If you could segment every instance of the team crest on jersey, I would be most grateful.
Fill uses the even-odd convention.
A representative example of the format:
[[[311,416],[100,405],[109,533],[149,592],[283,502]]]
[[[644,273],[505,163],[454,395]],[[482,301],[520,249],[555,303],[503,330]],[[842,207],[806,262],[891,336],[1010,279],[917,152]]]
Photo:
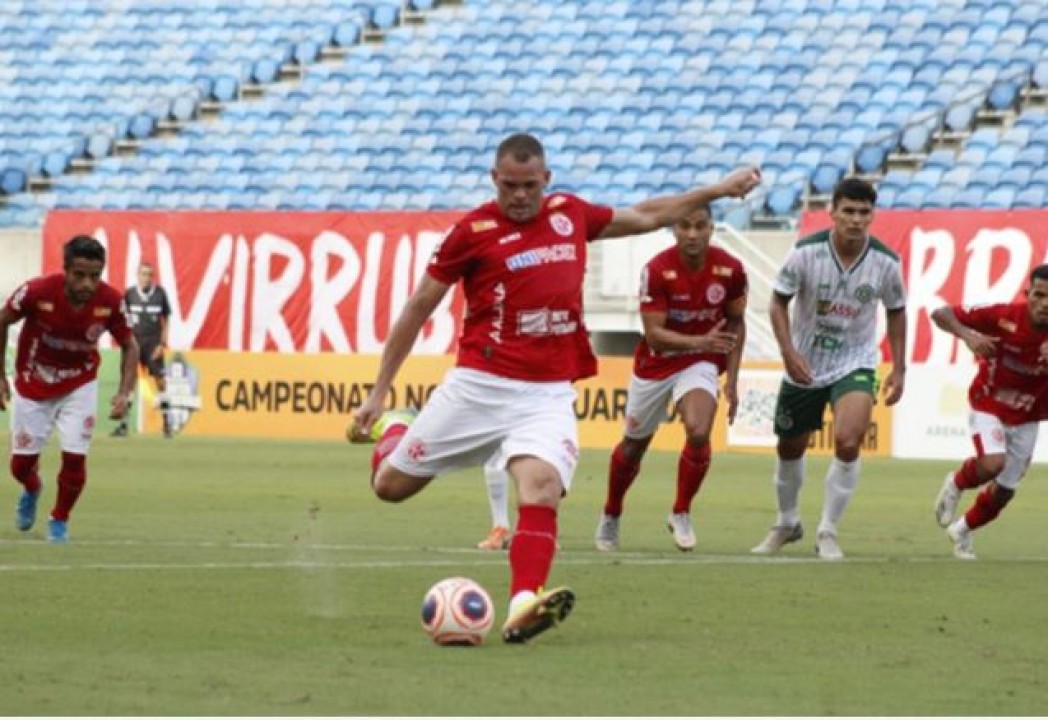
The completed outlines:
[[[572,235],[574,231],[574,227],[572,221],[565,215],[561,213],[555,213],[549,217],[549,221],[552,228],[557,234],[563,237],[568,237]]]
[[[38,301],[37,305],[37,309],[42,312],[52,312],[54,309],[54,304],[49,301]]]
[[[568,200],[563,196],[559,195],[555,195],[550,198],[546,206],[551,209],[558,207],[564,204]]]
[[[731,277],[733,274],[733,268],[726,266],[715,265],[712,269],[713,275],[723,277]]]
[[[475,233],[483,232],[495,229],[498,227],[498,222],[495,220],[487,220],[475,221],[471,223],[471,230]]]
[[[707,301],[711,304],[719,304],[726,298],[726,289],[721,283],[713,283],[707,288],[706,295]]]
[[[107,317],[111,316],[112,312],[112,308],[106,307],[95,307],[92,314],[96,317]]]
[[[864,304],[870,302],[874,296],[874,288],[869,284],[862,284],[855,290],[854,295],[858,301]]]
[[[85,334],[86,338],[92,343],[97,341],[101,336],[105,330],[105,326],[100,324],[94,324],[89,326]]]

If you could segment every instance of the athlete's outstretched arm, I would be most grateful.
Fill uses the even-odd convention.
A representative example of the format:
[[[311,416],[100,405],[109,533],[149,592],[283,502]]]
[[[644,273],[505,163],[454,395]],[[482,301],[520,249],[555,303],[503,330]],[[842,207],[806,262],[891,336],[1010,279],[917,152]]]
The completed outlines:
[[[6,404],[10,399],[10,388],[6,376],[6,354],[8,342],[8,329],[11,324],[17,321],[6,307],[0,307],[0,411],[6,410]]]
[[[400,367],[412,348],[425,323],[443,299],[451,286],[435,279],[427,273],[423,275],[419,285],[408,301],[391,329],[381,357],[377,378],[366,401],[354,414],[352,433],[366,435],[383,411],[386,396]]]
[[[111,406],[110,419],[120,419],[124,418],[130,403],[131,396],[134,391],[140,352],[139,346],[133,334],[129,334],[128,340],[121,345],[121,376],[118,391],[111,400]]]
[[[727,323],[726,330],[736,336],[736,344],[726,358],[725,397],[728,404],[728,418],[729,424],[733,424],[738,406],[738,394],[737,390],[739,373],[746,337],[746,326],[745,315],[748,296],[744,295],[726,304],[725,314]]]
[[[904,389],[906,365],[906,331],[907,325],[905,307],[887,311],[887,335],[892,356],[893,367],[886,380],[884,389],[885,401],[888,406],[892,406],[901,399]]]
[[[598,237],[603,239],[642,234],[673,225],[688,215],[715,200],[726,197],[743,197],[761,182],[760,170],[753,166],[733,171],[713,185],[695,188],[677,195],[660,197],[643,201],[629,208],[615,209],[611,220]]]
[[[996,346],[997,338],[985,335],[961,323],[950,306],[943,306],[933,311],[931,317],[936,326],[940,329],[961,339],[976,356],[991,357],[996,353]]]
[[[790,322],[788,306],[793,297],[773,291],[771,298],[769,312],[772,329],[783,359],[785,371],[792,381],[801,385],[809,385],[814,379],[807,361],[794,346],[790,330]]]

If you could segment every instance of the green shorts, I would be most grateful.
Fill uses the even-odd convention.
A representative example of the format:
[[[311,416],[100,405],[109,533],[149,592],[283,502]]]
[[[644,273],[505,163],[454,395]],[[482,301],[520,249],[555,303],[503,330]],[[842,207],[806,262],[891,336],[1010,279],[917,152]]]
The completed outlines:
[[[857,369],[830,385],[817,388],[808,388],[783,381],[777,398],[774,421],[774,434],[784,437],[791,437],[822,429],[824,411],[827,404],[834,404],[844,394],[855,391],[866,392],[875,398],[879,383],[875,369]]]

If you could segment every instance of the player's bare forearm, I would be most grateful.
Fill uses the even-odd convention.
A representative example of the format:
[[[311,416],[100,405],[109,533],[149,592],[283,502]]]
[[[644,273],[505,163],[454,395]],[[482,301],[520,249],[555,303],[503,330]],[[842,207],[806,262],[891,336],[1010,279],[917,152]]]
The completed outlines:
[[[893,364],[893,370],[898,373],[905,373],[907,360],[906,353],[906,343],[907,321],[905,309],[887,311],[887,333]]]
[[[788,308],[791,298],[772,292],[769,310],[770,321],[775,339],[783,355],[794,350],[790,330],[790,324]]]
[[[384,398],[388,392],[401,366],[408,355],[424,325],[446,294],[450,286],[434,279],[428,275],[424,275],[416,291],[409,299],[393,326],[383,350],[375,383],[370,396]]]
[[[731,173],[715,184],[696,188],[676,195],[648,199],[628,208],[615,210],[611,221],[598,237],[604,239],[648,233],[674,224],[690,214],[716,200],[727,197],[743,197],[760,183],[760,171],[755,168],[744,168]]]
[[[931,314],[931,318],[933,322],[939,329],[962,339],[967,328],[959,321],[951,308],[946,305],[935,310]]]
[[[140,352],[138,344],[133,335],[127,342],[121,345],[121,375],[119,388],[119,392],[128,398],[134,391]]]
[[[746,328],[745,315],[735,317],[729,317],[727,320],[726,330],[734,334],[737,338],[735,347],[728,356],[726,362],[726,372],[727,382],[733,385],[737,383],[746,337]]]
[[[7,382],[6,375],[6,355],[9,336],[8,329],[13,321],[13,318],[6,308],[0,308],[0,410],[5,410],[7,401],[10,399],[10,389]]]

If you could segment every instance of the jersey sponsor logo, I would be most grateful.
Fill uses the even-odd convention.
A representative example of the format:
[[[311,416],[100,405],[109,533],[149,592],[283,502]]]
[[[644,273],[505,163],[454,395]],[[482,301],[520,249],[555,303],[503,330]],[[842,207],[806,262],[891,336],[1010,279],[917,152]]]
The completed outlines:
[[[500,245],[502,245],[517,241],[521,239],[521,232],[515,232],[508,235],[499,238],[498,243]]]
[[[49,301],[37,301],[37,309],[42,312],[52,312],[54,309],[54,304]]]
[[[495,220],[481,220],[479,221],[475,221],[471,223],[471,230],[475,233],[484,232],[498,228],[498,222]]]
[[[1007,332],[1015,332],[1017,329],[1017,324],[1012,321],[1004,319],[1000,319],[998,322],[998,326]]]
[[[874,297],[875,291],[872,285],[864,283],[855,289],[854,294],[855,298],[861,303],[865,304],[871,301]]]
[[[548,208],[552,209],[560,206],[567,202],[567,198],[563,196],[559,195],[553,195],[549,200],[547,204]]]
[[[108,317],[112,315],[112,308],[106,307],[95,307],[92,314],[96,317]]]
[[[713,275],[723,277],[731,277],[733,274],[733,268],[726,266],[715,265],[712,269]]]
[[[95,349],[94,341],[90,342],[84,342],[72,340],[68,340],[46,332],[41,335],[41,342],[49,348],[56,350],[74,352],[90,352]]]
[[[713,283],[707,288],[706,295],[707,301],[712,304],[719,304],[724,301],[726,294],[726,290],[724,286],[719,283]]]
[[[576,321],[572,320],[570,310],[552,310],[544,308],[520,311],[517,316],[518,335],[536,336],[563,335],[575,332],[578,325]]]
[[[859,315],[860,309],[848,304],[841,303],[837,303],[827,300],[819,300],[816,304],[816,314],[820,316],[840,317],[852,319]]]
[[[564,237],[568,237],[572,235],[574,231],[574,226],[571,220],[565,215],[561,213],[555,213],[549,217],[549,223],[553,230],[559,235]]]
[[[675,270],[663,270],[662,275],[664,280],[671,281],[676,280],[678,276]]]
[[[671,294],[671,301],[678,301],[682,302],[689,301],[691,297],[690,293],[686,293],[682,294]]]
[[[505,262],[507,267],[511,272],[546,264],[564,262],[572,262],[576,260],[576,252],[574,244],[565,243],[550,246],[531,249],[508,257]]]
[[[712,309],[695,310],[687,309],[669,309],[667,312],[667,318],[676,322],[685,323],[693,321],[705,321],[717,319],[720,314],[720,310],[716,308]]]

